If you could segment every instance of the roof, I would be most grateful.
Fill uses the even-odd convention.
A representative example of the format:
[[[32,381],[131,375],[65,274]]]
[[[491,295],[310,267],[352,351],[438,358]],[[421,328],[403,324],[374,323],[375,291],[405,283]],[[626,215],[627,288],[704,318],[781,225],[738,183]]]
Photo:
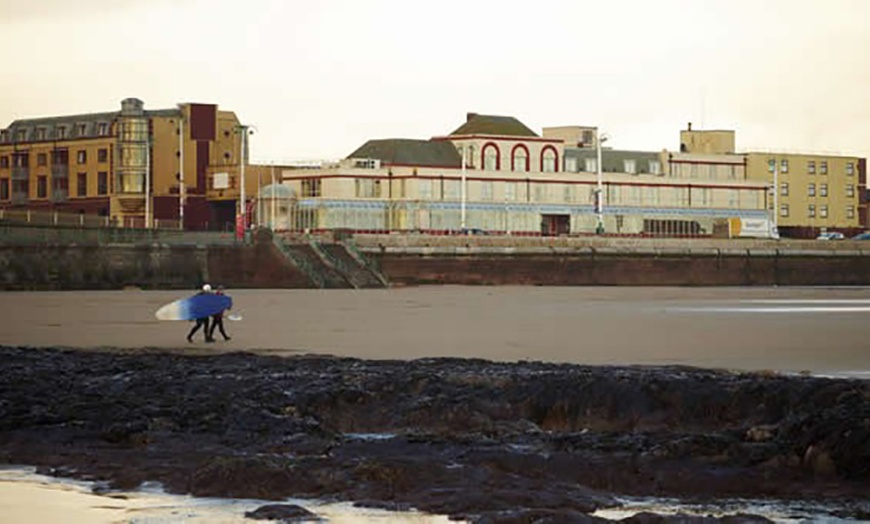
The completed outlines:
[[[461,167],[461,158],[456,148],[449,142],[442,141],[407,139],[377,139],[368,141],[348,156],[347,158],[366,158],[377,159],[386,164],[394,164],[436,167]]]
[[[451,136],[456,135],[485,135],[508,136],[537,137],[540,136],[514,117],[506,116],[482,115],[475,113],[468,113],[466,122],[450,134]]]

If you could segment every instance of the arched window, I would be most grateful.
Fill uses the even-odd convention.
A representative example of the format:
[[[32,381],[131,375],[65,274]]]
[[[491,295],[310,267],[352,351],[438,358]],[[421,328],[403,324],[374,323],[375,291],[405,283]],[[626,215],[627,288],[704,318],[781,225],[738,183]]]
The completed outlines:
[[[500,169],[500,162],[499,155],[500,157],[498,146],[492,143],[485,144],[482,149],[483,165],[484,170],[494,171]]]
[[[512,152],[511,167],[511,171],[528,172],[529,170],[529,152],[525,145],[519,144],[514,147]]]
[[[547,146],[542,150],[541,157],[541,172],[556,172],[558,163],[558,155],[555,149],[551,146]]]

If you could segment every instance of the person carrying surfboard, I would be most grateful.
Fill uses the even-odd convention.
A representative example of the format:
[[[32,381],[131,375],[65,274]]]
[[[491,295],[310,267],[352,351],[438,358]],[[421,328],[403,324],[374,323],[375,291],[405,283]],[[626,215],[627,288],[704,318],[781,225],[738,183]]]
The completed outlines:
[[[195,319],[196,324],[192,328],[187,336],[188,343],[192,343],[194,334],[202,327],[205,338],[205,342],[212,342],[214,341],[211,335],[208,316]],[[210,294],[212,291],[210,284],[206,283],[197,294],[198,295]]]
[[[212,323],[209,334],[209,339],[214,342],[214,333],[216,328],[218,329],[223,337],[224,341],[228,341],[232,338],[226,334],[223,321],[224,310],[223,310],[211,316]],[[223,287],[222,285],[218,285],[215,294],[220,295],[224,295]]]

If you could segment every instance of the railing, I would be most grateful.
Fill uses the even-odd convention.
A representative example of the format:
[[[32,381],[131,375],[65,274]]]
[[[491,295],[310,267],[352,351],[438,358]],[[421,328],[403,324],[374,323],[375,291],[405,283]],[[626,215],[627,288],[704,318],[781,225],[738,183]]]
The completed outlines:
[[[386,277],[375,263],[360,251],[351,238],[342,241],[341,243],[351,257],[367,270],[385,286],[383,287],[389,287],[389,283]]]

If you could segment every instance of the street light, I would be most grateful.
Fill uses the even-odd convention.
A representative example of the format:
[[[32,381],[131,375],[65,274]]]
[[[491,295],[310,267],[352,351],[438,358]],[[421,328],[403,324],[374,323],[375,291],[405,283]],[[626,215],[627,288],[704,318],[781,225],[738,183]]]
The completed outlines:
[[[606,142],[609,137],[596,128],[596,149],[597,159],[596,163],[597,177],[597,185],[595,202],[595,206],[597,217],[596,234],[603,234],[605,230],[603,219],[603,201],[604,203],[603,192],[602,165],[602,143]]]
[[[247,229],[247,217],[245,185],[245,166],[246,152],[247,136],[254,134],[256,127],[248,125],[236,125],[236,132],[240,134],[240,194],[237,218],[237,228],[240,221],[241,225],[242,235]]]

